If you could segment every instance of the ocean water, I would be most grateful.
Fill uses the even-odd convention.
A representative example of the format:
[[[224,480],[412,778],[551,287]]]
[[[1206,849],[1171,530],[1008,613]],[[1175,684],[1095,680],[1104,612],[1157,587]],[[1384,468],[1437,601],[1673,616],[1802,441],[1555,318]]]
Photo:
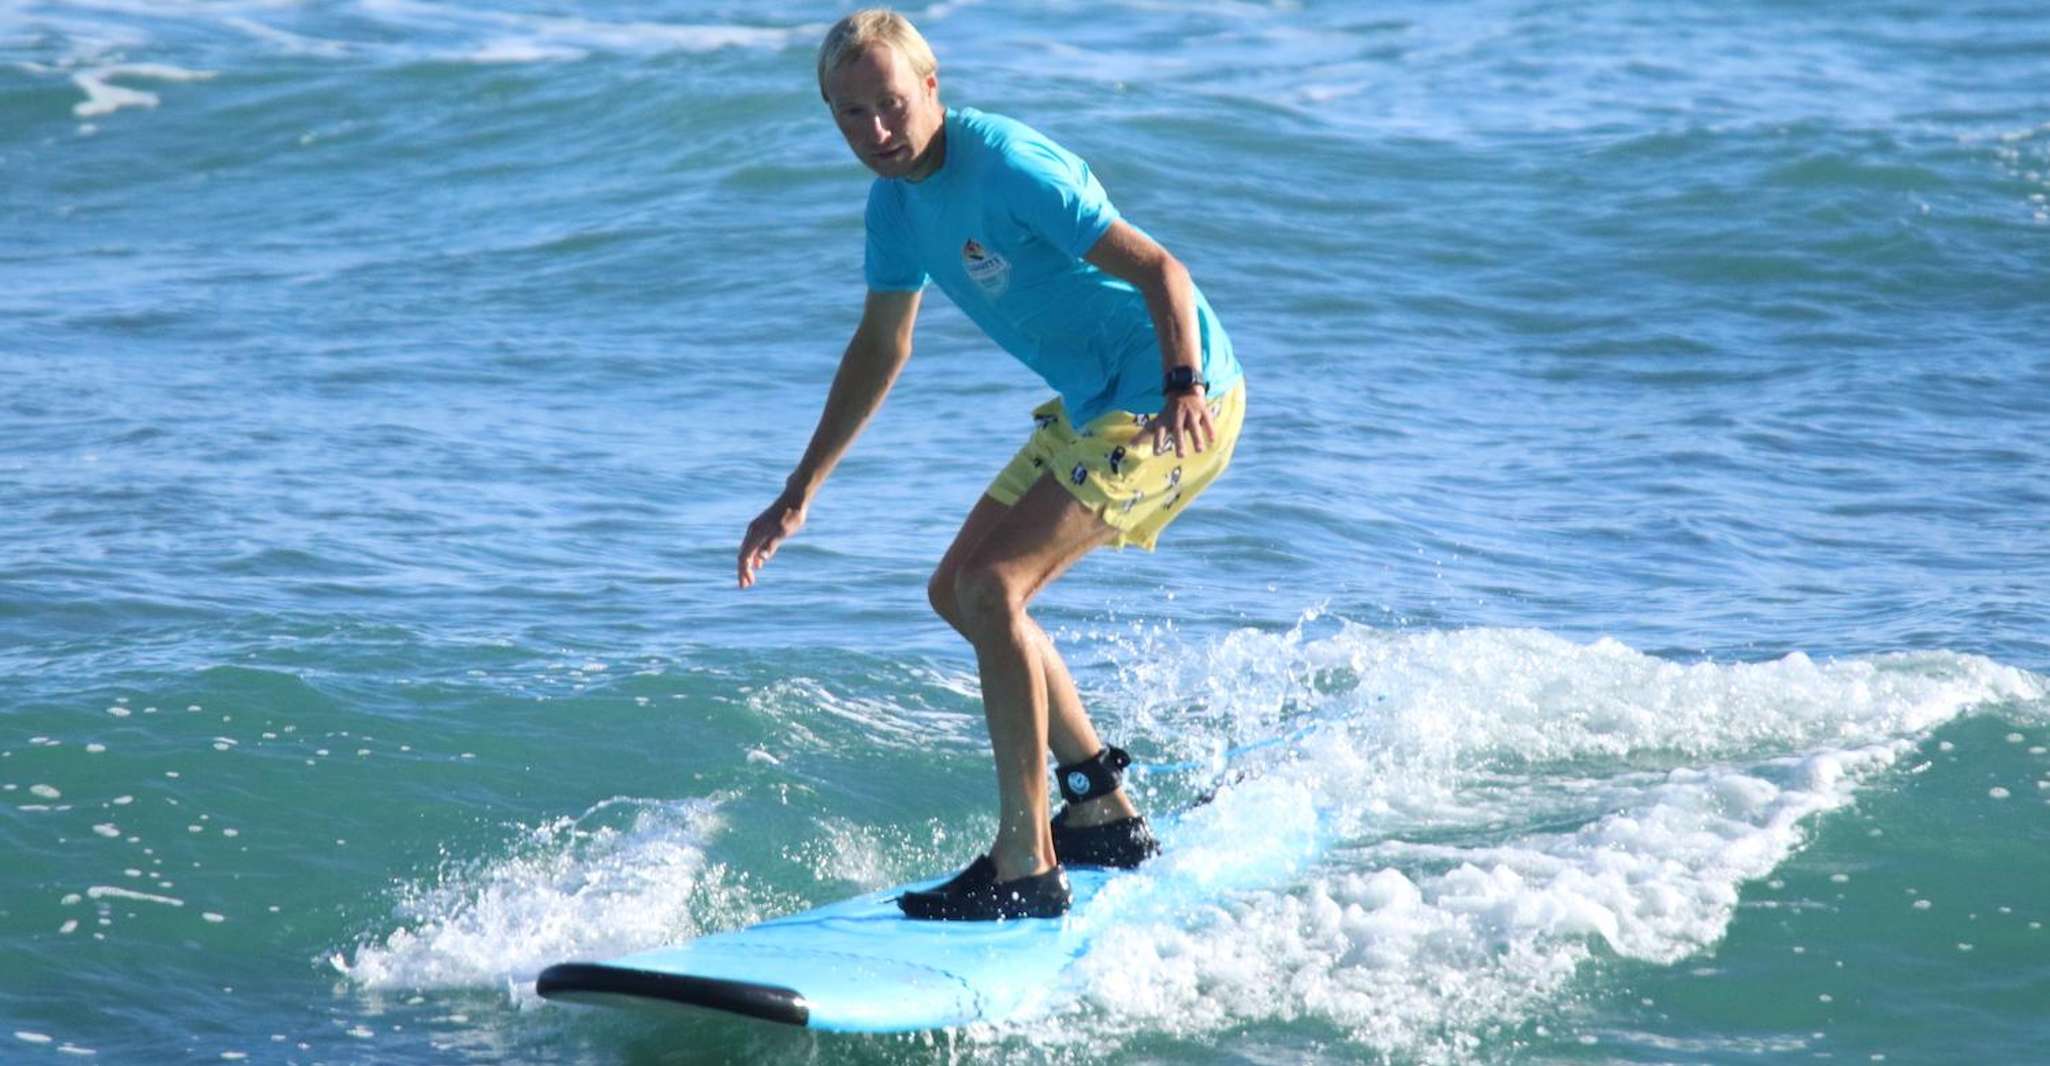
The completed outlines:
[[[939,50],[945,99],[1023,118],[1087,157],[1123,211],[1185,259],[1229,325],[1251,380],[1249,427],[1233,468],[1152,553],[1100,553],[1038,602],[1104,731],[1147,762],[1205,761],[1230,745],[1310,731],[1176,832],[1178,855],[1229,863],[1256,833],[1310,826],[1331,843],[1298,876],[1110,933],[1023,1019],[948,1033],[857,1039],[546,1005],[531,993],[540,967],[671,942],[932,873],[972,856],[993,829],[993,791],[972,657],[924,607],[923,580],[984,483],[1024,437],[1042,389],[935,294],[894,397],[755,590],[732,587],[737,539],[800,454],[860,301],[862,173],[813,95],[811,50],[837,5],[519,0],[0,0],[0,1061],[375,1063],[966,1062],[2031,1063],[2050,1051],[2050,7],[2020,3],[1552,2],[947,2],[909,7]],[[1215,783],[1201,770],[1152,779],[1145,803],[1172,811]]]

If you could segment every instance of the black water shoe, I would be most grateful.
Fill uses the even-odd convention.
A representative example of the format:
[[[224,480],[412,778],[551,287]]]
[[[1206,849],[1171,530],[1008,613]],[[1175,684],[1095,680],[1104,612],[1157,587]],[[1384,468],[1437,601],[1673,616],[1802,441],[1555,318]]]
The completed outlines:
[[[906,892],[896,900],[907,918],[922,920],[985,921],[1024,918],[1054,918],[1066,913],[1073,897],[1064,871],[1059,865],[1044,873],[1006,881],[994,881],[994,863],[990,861],[991,881],[982,884],[963,881],[975,869],[975,865],[945,884],[931,890]],[[987,855],[977,862],[988,861]]]
[[[992,857],[986,853],[979,856],[953,877],[930,891],[942,894],[950,894],[988,886],[995,883],[997,870]]]
[[[1107,867],[1127,869],[1136,867],[1160,851],[1160,846],[1142,815],[1137,815],[1091,827],[1070,827],[1066,823],[1070,808],[1064,806],[1052,821],[1053,845],[1058,860],[1065,865]]]

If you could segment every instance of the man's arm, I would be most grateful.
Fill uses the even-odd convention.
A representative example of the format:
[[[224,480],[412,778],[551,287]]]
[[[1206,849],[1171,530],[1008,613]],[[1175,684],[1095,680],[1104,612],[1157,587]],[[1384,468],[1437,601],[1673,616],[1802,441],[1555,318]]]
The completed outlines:
[[[1179,366],[1201,372],[1201,354],[1193,284],[1188,270],[1163,247],[1121,219],[1113,223],[1084,257],[1094,266],[1133,285],[1144,297],[1160,343],[1163,374]],[[1153,424],[1155,450],[1164,451],[1171,441],[1176,454],[1182,456],[1185,439],[1200,453],[1215,439],[1202,387],[1166,396],[1166,405]]]
[[[780,544],[802,528],[811,500],[880,406],[912,351],[912,339],[921,292],[869,292],[860,323],[844,353],[810,443],[778,498],[749,525],[739,552],[738,577],[740,588],[751,587],[760,568],[772,558]]]

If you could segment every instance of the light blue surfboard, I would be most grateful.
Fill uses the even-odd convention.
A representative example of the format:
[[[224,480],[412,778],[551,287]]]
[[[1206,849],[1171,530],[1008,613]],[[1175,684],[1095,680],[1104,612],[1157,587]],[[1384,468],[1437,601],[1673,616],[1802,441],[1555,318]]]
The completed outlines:
[[[941,1029],[1017,1016],[1054,987],[1062,972],[1107,928],[1166,914],[1236,889],[1262,886],[1286,879],[1319,849],[1315,812],[1294,819],[1295,833],[1266,820],[1242,826],[1209,826],[1236,842],[1231,862],[1219,862],[1216,855],[1176,855],[1177,830],[1212,817],[1262,817],[1253,811],[1235,815],[1219,803],[1155,825],[1168,850],[1137,871],[1070,868],[1073,904],[1063,918],[973,922],[918,921],[905,918],[894,901],[901,892],[938,885],[940,876],[678,944],[598,962],[568,962],[549,967],[537,977],[537,992],[548,999],[603,1005],[670,1004],[819,1030],[876,1033]],[[1300,739],[1312,726],[1289,735],[1225,753],[1224,761]],[[1198,768],[1193,763],[1135,769],[1140,775]]]
[[[1114,870],[1070,869],[1074,905],[1064,918],[974,922],[913,921],[905,918],[894,901],[902,891],[936,885],[943,877],[870,894],[736,930],[597,963],[562,963],[542,971],[536,991],[551,999],[606,1004],[654,1000],[827,1031],[890,1032],[945,1028],[1009,1016],[1054,982],[1061,970],[1087,947],[1088,908],[1106,882],[1129,875]]]

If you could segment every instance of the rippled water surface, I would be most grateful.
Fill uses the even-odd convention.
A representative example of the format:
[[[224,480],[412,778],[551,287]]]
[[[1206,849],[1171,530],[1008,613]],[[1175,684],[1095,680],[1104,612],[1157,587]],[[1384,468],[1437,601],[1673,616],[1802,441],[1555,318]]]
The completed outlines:
[[[1222,863],[1289,829],[1330,841],[1299,877],[1112,929],[1023,1020],[911,1038],[831,1038],[542,1005],[530,983],[543,965],[667,943],[928,874],[970,856],[994,824],[973,658],[925,608],[924,579],[985,482],[1023,439],[1043,389],[934,293],[904,380],[758,589],[732,589],[734,547],[802,450],[860,302],[862,175],[816,101],[811,48],[841,8],[823,5],[0,0],[0,974],[0,1059],[117,1062],[1252,1061],[1520,1062],[2029,1061],[2045,1043],[2050,979],[2050,545],[2050,13],[2028,4],[1548,3],[950,3],[910,8],[939,51],[944,98],[1024,119],[1086,157],[1122,210],[1187,261],[1229,327],[1250,377],[1248,430],[1231,471],[1151,554],[1091,557],[1039,601],[1103,729],[1152,763],[1309,730],[1174,833],[1173,855]],[[1179,808],[1212,784],[1201,771],[1155,778],[1153,807]]]

